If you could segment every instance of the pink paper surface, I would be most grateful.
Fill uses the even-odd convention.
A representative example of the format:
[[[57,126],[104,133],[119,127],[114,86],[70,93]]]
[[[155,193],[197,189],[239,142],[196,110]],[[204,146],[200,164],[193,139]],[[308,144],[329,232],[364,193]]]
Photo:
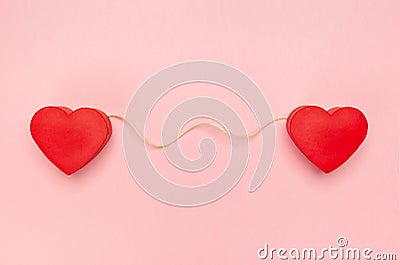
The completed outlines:
[[[259,260],[256,251],[266,243],[275,248],[322,248],[334,245],[338,236],[346,236],[351,247],[368,247],[380,252],[400,252],[399,136],[400,132],[400,2],[395,0],[365,1],[216,1],[52,1],[1,0],[0,5],[0,43],[1,129],[0,134],[2,170],[0,181],[0,265],[129,264],[199,264],[360,264],[360,261],[325,260],[321,261]],[[360,108],[368,118],[370,129],[366,141],[348,163],[330,175],[321,174],[296,148],[286,133],[284,121],[277,124],[277,147],[274,163],[266,181],[255,193],[248,193],[247,188],[257,161],[257,137],[251,143],[252,150],[247,171],[237,186],[222,199],[203,207],[183,208],[166,205],[147,195],[132,179],[125,163],[122,147],[122,123],[113,119],[113,136],[99,156],[77,174],[68,179],[42,155],[32,140],[29,131],[30,119],[36,110],[46,105],[63,105],[74,109],[83,106],[95,106],[109,114],[123,114],[131,96],[146,78],[168,65],[195,59],[219,61],[234,66],[249,75],[261,88],[276,116],[286,116],[299,105],[316,104],[328,109],[335,106],[351,105]],[[204,176],[206,182],[219,173],[227,159],[229,143],[217,129],[201,128],[181,141],[182,150],[190,157],[197,157],[197,140],[208,135],[219,141],[217,160]],[[201,95],[210,95],[231,102],[232,106],[247,115],[242,103],[232,95],[210,85],[195,84],[165,97],[157,109],[162,113],[181,99]],[[200,183],[199,179],[188,181],[191,175],[171,174],[171,179],[185,183]],[[158,167],[166,173],[174,171],[160,161]],[[153,121],[156,127],[161,118],[156,115]],[[249,117],[248,128],[252,129],[254,124]],[[158,131],[149,133],[157,140]],[[382,264],[376,260],[367,264]]]

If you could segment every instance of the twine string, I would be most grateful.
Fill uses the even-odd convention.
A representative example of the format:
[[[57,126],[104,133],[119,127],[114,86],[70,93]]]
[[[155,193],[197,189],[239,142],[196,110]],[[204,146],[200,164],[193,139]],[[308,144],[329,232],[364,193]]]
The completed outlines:
[[[155,143],[150,140],[146,137],[128,120],[122,116],[111,114],[107,116],[110,118],[115,118],[124,122],[128,124],[135,132],[139,138],[149,145],[156,148],[165,148],[171,145],[176,142],[181,138],[191,131],[200,126],[206,125],[214,127],[226,134],[229,135],[240,138],[245,138],[249,139],[257,135],[264,129],[272,124],[283,120],[287,120],[287,117],[279,117],[272,120],[262,126],[257,128],[249,133],[245,135],[238,135],[231,132],[227,130],[222,126],[217,123],[213,122],[199,122],[192,125],[183,131],[174,138],[168,142],[164,144],[165,143],[158,144],[160,143]]]

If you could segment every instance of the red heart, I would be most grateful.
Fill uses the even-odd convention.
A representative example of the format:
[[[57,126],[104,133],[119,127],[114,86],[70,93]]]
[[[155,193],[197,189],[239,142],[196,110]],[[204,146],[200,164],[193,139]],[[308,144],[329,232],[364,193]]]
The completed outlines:
[[[307,158],[319,168],[326,173],[333,171],[347,161],[358,148],[364,140],[367,134],[368,128],[368,123],[363,113],[359,110],[353,107],[333,108],[328,111],[316,106],[301,106],[293,111],[288,118],[287,123],[287,130],[291,138],[296,145]]]
[[[38,146],[47,158],[62,171],[68,175],[73,173],[80,169],[93,159],[102,149],[108,141],[112,132],[111,123],[107,115],[99,110],[88,108],[83,108],[73,111],[65,107],[45,107],[36,112],[32,118],[30,126],[31,135]]]

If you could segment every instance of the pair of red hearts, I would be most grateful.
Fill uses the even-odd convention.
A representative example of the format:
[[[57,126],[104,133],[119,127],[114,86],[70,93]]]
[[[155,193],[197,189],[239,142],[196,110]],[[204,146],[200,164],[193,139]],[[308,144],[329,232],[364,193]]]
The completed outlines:
[[[99,110],[91,108],[83,108],[73,111],[65,107],[45,107],[36,112],[31,121],[30,129],[33,139],[48,159],[62,171],[69,175],[80,169],[93,159],[102,149],[108,141],[112,132],[111,122],[106,114]],[[334,170],[344,163],[358,148],[364,140],[368,130],[368,123],[362,112],[352,107],[334,108],[328,111],[316,106],[303,106],[294,110],[287,119],[287,130],[292,140],[308,159],[323,171],[328,173]]]

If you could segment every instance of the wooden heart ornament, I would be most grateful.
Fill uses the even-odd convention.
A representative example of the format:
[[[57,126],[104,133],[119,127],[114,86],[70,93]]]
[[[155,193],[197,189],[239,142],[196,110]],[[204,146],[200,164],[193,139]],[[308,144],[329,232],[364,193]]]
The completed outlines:
[[[31,120],[30,127],[31,134],[38,147],[51,162],[67,175],[72,174],[83,167],[97,155],[107,143],[111,135],[112,131],[111,123],[107,115],[99,110],[91,108],[83,108],[73,111],[65,107],[58,107],[50,106],[41,109],[35,113]]]
[[[326,173],[333,171],[347,161],[359,147],[366,137],[368,129],[368,123],[363,113],[358,109],[351,107],[334,108],[327,111],[317,106],[301,106],[293,111],[288,118],[287,123],[287,130],[291,138],[295,144],[308,159],[319,168]]]

